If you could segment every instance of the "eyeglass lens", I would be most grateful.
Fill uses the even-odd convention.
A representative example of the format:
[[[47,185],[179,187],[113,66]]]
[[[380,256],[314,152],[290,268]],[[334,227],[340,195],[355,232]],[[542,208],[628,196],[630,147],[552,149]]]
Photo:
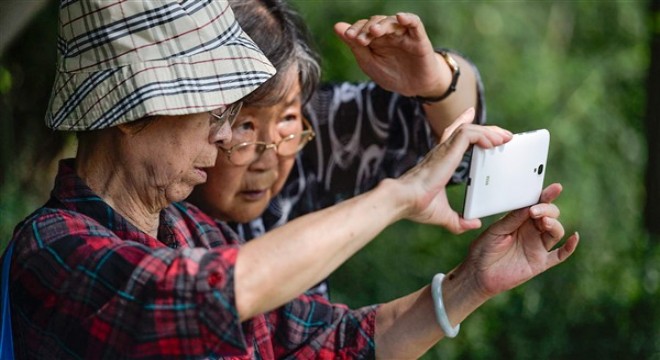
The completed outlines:
[[[237,144],[229,150],[229,160],[236,165],[244,165],[254,161],[266,151],[271,148],[280,156],[292,156],[302,149],[307,143],[311,137],[310,131],[303,131],[303,132],[289,135],[279,141],[278,143],[266,144],[262,142],[253,142]]]
[[[229,126],[231,127],[235,121],[242,107],[242,103],[243,102],[239,101],[231,104],[227,107],[219,114],[211,112],[212,117],[217,120],[214,124],[217,128],[221,128],[227,122],[229,122]]]

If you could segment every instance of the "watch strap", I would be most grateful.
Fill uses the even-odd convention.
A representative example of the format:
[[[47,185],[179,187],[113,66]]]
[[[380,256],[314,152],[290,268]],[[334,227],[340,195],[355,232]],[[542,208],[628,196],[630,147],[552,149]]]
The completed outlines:
[[[452,79],[450,85],[443,95],[435,97],[431,97],[415,96],[415,99],[423,103],[433,103],[441,101],[448,97],[452,93],[456,90],[457,83],[460,75],[460,68],[457,61],[446,51],[438,51],[438,53],[444,58],[450,69],[452,73]]]

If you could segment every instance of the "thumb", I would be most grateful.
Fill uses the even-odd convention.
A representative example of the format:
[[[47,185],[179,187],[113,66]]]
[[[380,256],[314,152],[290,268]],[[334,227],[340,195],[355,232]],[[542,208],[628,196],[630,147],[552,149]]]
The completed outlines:
[[[480,219],[469,219],[471,220],[464,219],[461,215],[458,220],[458,228],[459,230],[455,232],[457,234],[462,233],[466,231],[480,228],[482,224]]]
[[[504,217],[493,224],[490,230],[494,233],[498,235],[504,235],[512,233],[521,227],[524,222],[530,219],[530,210],[529,206],[524,208],[518,209],[510,212]]]

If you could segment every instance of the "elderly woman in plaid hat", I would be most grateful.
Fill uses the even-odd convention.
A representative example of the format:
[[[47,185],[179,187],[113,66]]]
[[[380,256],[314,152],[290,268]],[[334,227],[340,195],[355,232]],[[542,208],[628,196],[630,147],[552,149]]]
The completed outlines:
[[[445,277],[438,273],[432,285],[389,303],[352,310],[319,297],[300,295],[355,253],[387,225],[402,218],[444,226],[456,233],[479,226],[479,221],[466,221],[450,208],[443,189],[471,143],[487,148],[507,142],[512,134],[496,127],[462,125],[445,143],[432,149],[424,161],[398,179],[382,181],[375,189],[329,209],[308,215],[245,244],[231,231],[182,200],[207,177],[207,168],[215,162],[218,146],[226,145],[231,139],[230,124],[240,108],[236,103],[273,74],[273,68],[237,24],[226,1],[154,1],[62,0],[60,16],[60,63],[46,124],[54,129],[78,132],[79,146],[75,159],[62,160],[49,201],[18,225],[2,264],[10,264],[9,292],[11,325],[17,358],[186,358],[272,359],[277,358],[410,358],[418,356],[444,336],[454,337],[462,320],[490,297],[517,285],[568,258],[577,245],[577,234],[555,249],[564,234],[557,207],[550,203],[562,189],[557,184],[545,189],[540,204],[511,213],[474,241],[468,259]],[[467,111],[458,122],[470,122],[475,112]]]

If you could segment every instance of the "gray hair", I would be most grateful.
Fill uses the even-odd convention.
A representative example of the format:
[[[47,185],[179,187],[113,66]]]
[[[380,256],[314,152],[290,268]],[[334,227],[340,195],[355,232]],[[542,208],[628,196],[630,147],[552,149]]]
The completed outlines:
[[[284,0],[229,0],[230,4],[239,23],[244,30],[262,50],[277,70],[277,74],[244,99],[246,106],[270,106],[282,101],[287,90],[284,77],[288,69],[297,65],[303,103],[307,102],[320,82],[321,70],[319,56],[312,48],[308,29],[298,14]]]

